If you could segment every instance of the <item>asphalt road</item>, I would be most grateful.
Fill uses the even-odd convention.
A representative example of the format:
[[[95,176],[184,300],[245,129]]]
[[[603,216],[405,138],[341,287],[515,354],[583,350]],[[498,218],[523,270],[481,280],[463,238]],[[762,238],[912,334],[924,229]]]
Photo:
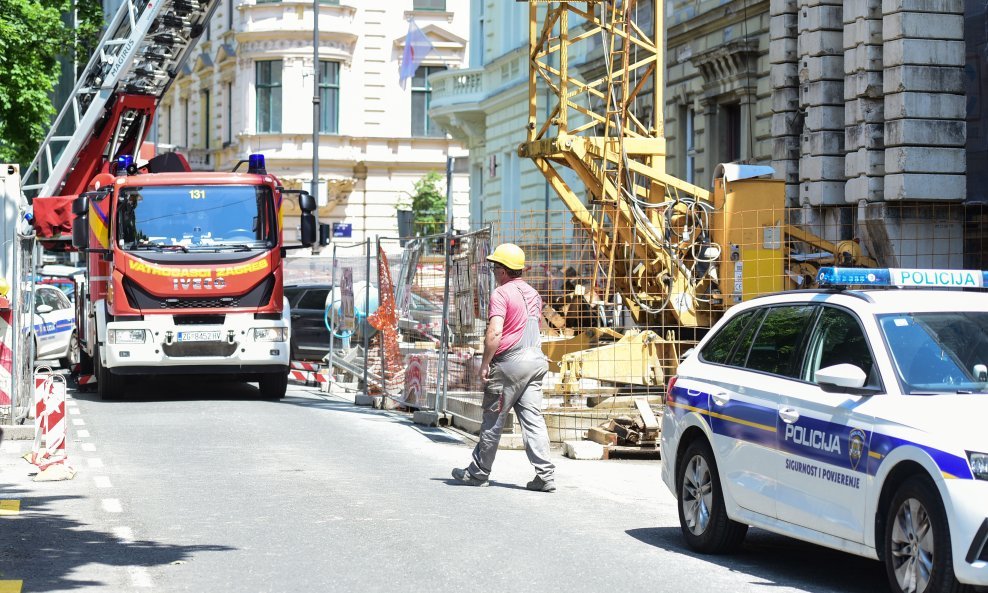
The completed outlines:
[[[453,433],[412,425],[404,414],[361,408],[311,389],[292,387],[284,402],[258,401],[255,388],[231,383],[185,383],[175,381],[132,388],[132,400],[103,403],[91,394],[73,394],[69,407],[69,457],[78,474],[71,482],[31,482],[32,467],[18,457],[31,443],[11,440],[0,446],[0,500],[20,500],[20,512],[0,517],[0,592],[6,581],[23,580],[23,592],[78,591],[310,592],[581,591],[868,592],[887,591],[880,564],[754,530],[738,555],[704,558],[683,548],[673,499],[660,482],[658,461],[575,461],[558,457],[556,494],[532,493],[523,488],[533,474],[522,451],[500,451],[490,488],[455,485],[448,472],[467,463],[472,444]]]

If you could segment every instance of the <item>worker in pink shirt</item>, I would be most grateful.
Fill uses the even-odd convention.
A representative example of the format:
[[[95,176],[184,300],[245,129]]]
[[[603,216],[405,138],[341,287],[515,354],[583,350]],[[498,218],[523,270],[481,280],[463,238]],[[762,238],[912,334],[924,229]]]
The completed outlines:
[[[498,246],[487,259],[493,264],[494,277],[498,285],[491,297],[480,377],[485,384],[480,438],[473,452],[473,461],[467,468],[455,468],[451,474],[459,483],[486,487],[507,415],[513,409],[520,425],[527,454],[536,472],[535,478],[525,486],[531,491],[555,492],[554,467],[549,458],[549,438],[542,412],[542,382],[549,368],[541,347],[540,323],[542,300],[538,292],[521,278],[525,263],[524,251],[517,245],[506,243]]]

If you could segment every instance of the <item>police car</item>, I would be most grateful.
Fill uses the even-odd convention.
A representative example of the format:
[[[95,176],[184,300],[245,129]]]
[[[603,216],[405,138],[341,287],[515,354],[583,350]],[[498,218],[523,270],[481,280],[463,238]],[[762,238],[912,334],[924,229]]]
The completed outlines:
[[[965,584],[988,585],[988,294],[956,289],[988,286],[988,271],[822,268],[818,280],[823,288],[762,296],[733,307],[681,363],[669,385],[662,420],[663,480],[677,497],[681,529],[688,546],[702,553],[724,553],[741,545],[749,525],[884,562],[892,591],[910,593],[953,591]]]
[[[51,285],[36,284],[34,293],[35,309],[33,325],[37,360],[58,360],[60,365],[65,368],[78,361],[78,340],[75,319],[75,309],[63,291]]]

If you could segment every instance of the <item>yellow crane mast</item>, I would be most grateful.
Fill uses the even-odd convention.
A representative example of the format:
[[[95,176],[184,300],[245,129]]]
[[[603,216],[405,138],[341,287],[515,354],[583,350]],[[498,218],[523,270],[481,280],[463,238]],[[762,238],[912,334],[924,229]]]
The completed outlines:
[[[817,266],[830,264],[874,266],[854,241],[829,242],[787,223],[783,181],[761,178],[772,169],[725,164],[717,167],[712,192],[665,173],[666,143],[663,132],[664,47],[663,5],[655,0],[529,0],[529,109],[526,141],[517,149],[521,157],[531,158],[589,236],[597,262],[590,285],[600,291],[600,302],[612,302],[617,293],[640,329],[603,348],[581,350],[588,340],[557,348],[554,357],[562,362],[564,389],[580,377],[595,377],[620,383],[655,385],[664,382],[662,368],[675,369],[675,338],[696,335],[683,329],[709,328],[729,306],[755,295],[812,284]],[[585,77],[575,65],[589,56],[603,62],[601,75]],[[563,168],[575,172],[585,189],[586,200],[565,181]],[[816,257],[791,257],[795,245],[816,253]],[[596,331],[598,337],[614,332]]]

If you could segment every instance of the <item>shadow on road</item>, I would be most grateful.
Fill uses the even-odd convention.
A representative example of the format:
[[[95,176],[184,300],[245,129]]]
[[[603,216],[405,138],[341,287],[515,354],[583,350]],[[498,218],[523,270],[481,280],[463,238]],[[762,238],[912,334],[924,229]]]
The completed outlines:
[[[528,492],[524,485],[489,480],[489,487],[494,487],[508,489],[523,490]],[[472,486],[458,481],[452,478],[431,478],[432,481],[442,482],[448,486],[468,488],[479,488],[476,486]]]
[[[25,592],[64,591],[87,587],[105,586],[109,584],[98,580],[83,580],[71,577],[80,567],[92,564],[119,566],[159,567],[190,560],[196,552],[232,552],[235,548],[217,545],[172,545],[143,540],[131,541],[123,540],[113,534],[94,530],[87,525],[51,511],[62,502],[80,497],[70,496],[31,497],[26,493],[3,488],[3,497],[21,498],[21,510],[17,517],[3,517],[0,533],[0,565],[3,579],[24,580]]]
[[[251,384],[232,379],[228,376],[171,376],[128,378],[123,389],[124,395],[118,399],[111,401],[102,401],[95,390],[87,391],[73,390],[73,397],[80,400],[111,405],[133,401],[145,402],[166,401],[233,401],[264,400],[256,384]]]
[[[686,546],[679,527],[628,529],[627,534],[642,542],[665,550],[694,557],[733,570],[742,571],[768,581],[775,586],[804,588],[811,582],[816,591],[838,591],[844,593],[871,593],[888,591],[888,587],[883,568],[879,562],[800,541],[757,529],[751,529],[739,551],[729,555],[705,555],[696,553]]]

